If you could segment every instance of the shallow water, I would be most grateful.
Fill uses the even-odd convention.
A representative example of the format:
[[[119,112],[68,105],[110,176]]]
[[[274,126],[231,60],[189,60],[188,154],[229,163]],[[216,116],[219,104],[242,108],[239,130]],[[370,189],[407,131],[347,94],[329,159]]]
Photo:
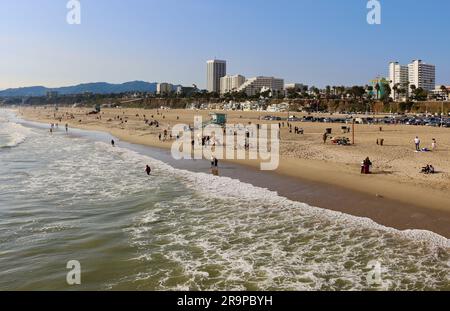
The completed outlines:
[[[95,290],[185,290],[450,290],[450,255],[449,240],[426,231],[399,231],[378,225],[371,221],[313,207],[286,199],[273,192],[231,179],[176,169],[162,162],[130,150],[112,146],[85,136],[69,136],[62,128],[51,135],[47,130],[20,125],[11,112],[0,111],[0,290],[84,289]],[[69,287],[66,282],[66,263],[75,259],[81,263],[82,283],[79,287]],[[367,283],[367,277],[372,272],[368,263],[375,260],[381,264],[380,285]],[[150,178],[143,173],[147,163],[154,169]]]

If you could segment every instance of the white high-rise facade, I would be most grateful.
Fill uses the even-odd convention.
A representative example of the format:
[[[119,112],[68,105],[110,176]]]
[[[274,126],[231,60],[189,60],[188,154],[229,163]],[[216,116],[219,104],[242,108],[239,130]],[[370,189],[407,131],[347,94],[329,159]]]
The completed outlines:
[[[392,88],[395,85],[399,85],[403,86],[407,83],[409,78],[408,73],[408,67],[409,66],[401,65],[397,62],[391,62],[389,66],[389,79]]]
[[[207,61],[207,90],[210,92],[215,92],[219,93],[220,91],[220,79],[225,76],[226,76],[226,61],[222,60],[211,60]]]
[[[421,88],[425,90],[430,91],[434,90],[436,85],[436,79],[435,66],[423,63],[421,60],[415,60],[408,65],[409,79],[410,86],[415,84],[416,88]]]
[[[389,65],[389,81],[391,89],[392,90],[393,90],[396,85],[398,89],[399,88],[406,89],[409,79],[408,66],[404,65],[401,65],[397,62],[391,62]],[[399,96],[398,92],[396,92],[392,91],[390,96],[390,97],[394,99],[394,100],[398,98]]]
[[[241,85],[245,83],[246,79],[244,76],[240,75],[228,76],[228,75],[221,78],[220,79],[220,93],[223,94],[230,92],[237,91]]]

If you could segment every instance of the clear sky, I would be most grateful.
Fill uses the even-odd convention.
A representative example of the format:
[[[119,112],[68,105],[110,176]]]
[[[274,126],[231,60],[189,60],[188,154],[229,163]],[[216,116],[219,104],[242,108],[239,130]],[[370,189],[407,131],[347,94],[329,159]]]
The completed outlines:
[[[382,0],[382,24],[374,26],[367,23],[367,0],[128,0],[81,0],[82,10],[81,25],[66,24],[67,0],[0,0],[0,89],[23,86],[42,85],[53,87],[88,82],[103,81],[117,83],[133,80],[156,82],[164,81],[189,85],[195,83],[202,87],[206,84],[206,60],[214,57],[228,60],[228,74],[242,74],[248,77],[259,75],[272,75],[282,78],[287,82],[296,82],[319,86],[365,84],[376,75],[387,75],[388,61],[397,60],[404,64],[416,58],[437,65],[437,84],[450,84],[450,0]]]

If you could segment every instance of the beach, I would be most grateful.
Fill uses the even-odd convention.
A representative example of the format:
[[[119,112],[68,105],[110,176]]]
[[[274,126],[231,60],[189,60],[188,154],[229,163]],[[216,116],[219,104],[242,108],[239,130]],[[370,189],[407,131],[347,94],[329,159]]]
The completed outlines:
[[[387,199],[380,200],[364,193],[288,176],[275,172],[263,172],[248,165],[226,162],[219,163],[219,177],[211,174],[209,160],[176,161],[167,149],[126,142],[103,131],[85,130],[69,127],[68,134],[60,124],[50,133],[49,124],[17,120],[11,112],[0,110],[0,194],[0,239],[2,246],[0,288],[12,290],[53,290],[70,289],[66,283],[66,263],[73,260],[79,261],[83,272],[81,285],[76,288],[87,290],[445,290],[449,288],[448,278],[449,242],[444,233],[436,234],[428,230],[397,230],[401,222],[409,229],[421,228],[420,223],[440,228],[449,223],[445,215]],[[370,283],[366,278],[375,261],[381,264],[382,283]],[[356,213],[367,210],[374,217],[353,217],[352,210]],[[380,213],[392,226],[375,220]],[[151,177],[145,173],[145,165],[152,167]],[[409,216],[415,216],[420,222],[408,222]],[[110,145],[111,138],[117,142],[114,147]]]
[[[398,125],[383,125],[381,133],[378,125],[355,125],[355,146],[339,146],[329,143],[323,144],[322,135],[326,128],[331,128],[336,135],[352,138],[352,134],[341,134],[341,124],[298,122],[292,122],[293,126],[301,127],[304,131],[303,135],[291,133],[287,127],[282,127],[280,149],[281,156],[280,167],[273,173],[299,180],[313,182],[324,190],[328,186],[352,192],[366,195],[376,201],[376,207],[352,206],[345,204],[327,204],[327,208],[373,219],[382,224],[402,229],[426,229],[450,237],[448,222],[450,214],[450,136],[446,128]],[[194,116],[200,115],[208,121],[210,111],[173,110],[117,109],[102,109],[101,115],[87,115],[92,109],[74,108],[59,108],[57,112],[48,106],[38,108],[20,108],[19,113],[24,118],[49,124],[58,122],[56,118],[63,117],[60,127],[67,123],[72,127],[108,132],[123,141],[166,149],[170,148],[174,141],[160,141],[158,137],[165,130],[169,130],[176,124],[193,125]],[[261,121],[261,117],[269,115],[287,117],[287,113],[277,113],[232,111],[228,113],[228,122],[233,124],[278,123],[282,121]],[[420,136],[423,146],[431,147],[431,142],[434,137],[438,143],[438,149],[433,152],[415,153],[413,140],[415,136]],[[369,155],[373,163],[373,175],[360,175],[360,162]],[[431,163],[439,173],[432,175],[420,174],[421,167]],[[252,160],[230,160],[234,162],[259,170],[259,162]],[[144,115],[147,119],[156,120],[161,124],[158,128],[144,124]],[[403,207],[397,210],[382,208],[386,205],[396,206],[385,202],[396,202]],[[384,146],[376,145],[376,139],[385,139]],[[301,117],[301,113],[289,113]],[[278,187],[278,192],[283,192],[283,188]],[[67,118],[68,114],[74,117]]]

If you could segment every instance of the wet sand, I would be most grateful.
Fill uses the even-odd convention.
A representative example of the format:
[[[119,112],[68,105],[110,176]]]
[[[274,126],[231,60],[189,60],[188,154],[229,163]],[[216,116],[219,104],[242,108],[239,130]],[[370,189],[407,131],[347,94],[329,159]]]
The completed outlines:
[[[263,188],[275,191],[280,195],[289,199],[305,203],[309,205],[345,213],[355,216],[369,218],[380,224],[401,230],[418,229],[432,231],[450,239],[450,213],[440,210],[429,209],[384,198],[376,197],[363,193],[336,186],[283,175],[275,172],[263,172],[258,169],[232,162],[221,162],[219,166],[219,175],[236,179]],[[209,161],[205,160],[174,160],[167,150],[150,147],[141,147],[135,145],[123,142],[119,144],[146,154],[146,148],[150,148],[148,155],[165,162],[176,168],[207,173],[211,171]]]

